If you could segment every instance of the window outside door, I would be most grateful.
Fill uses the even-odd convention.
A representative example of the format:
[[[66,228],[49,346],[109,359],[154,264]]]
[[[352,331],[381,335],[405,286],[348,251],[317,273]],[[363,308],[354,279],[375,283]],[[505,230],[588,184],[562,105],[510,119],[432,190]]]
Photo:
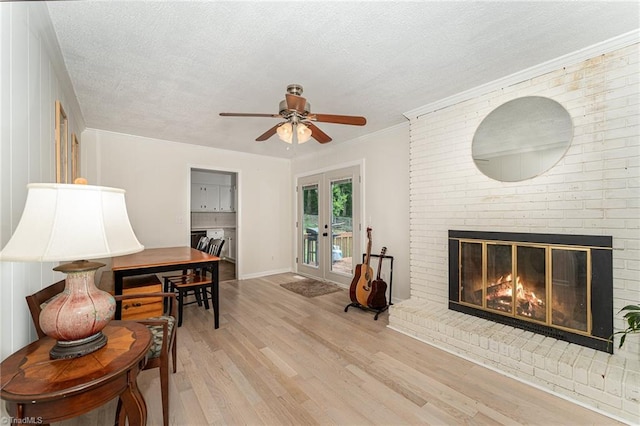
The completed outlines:
[[[298,272],[321,279],[347,284],[351,282],[355,265],[359,263],[361,234],[360,215],[360,170],[359,165],[299,178],[297,187],[298,201],[298,218],[297,222],[298,244],[297,266]]]

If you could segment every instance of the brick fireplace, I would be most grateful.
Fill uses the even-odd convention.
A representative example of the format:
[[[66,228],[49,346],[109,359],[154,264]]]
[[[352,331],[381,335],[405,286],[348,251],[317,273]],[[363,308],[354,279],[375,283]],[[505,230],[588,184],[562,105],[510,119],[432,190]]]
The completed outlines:
[[[613,345],[610,339],[613,333],[613,302],[612,247],[611,236],[460,231],[449,230],[449,308],[453,310],[598,350],[613,353]]]
[[[614,345],[612,354],[554,337],[449,309],[449,230],[530,234],[591,235],[611,238],[612,272],[612,306],[605,315],[612,319],[614,332],[625,327],[619,311],[624,305],[640,303],[639,259],[640,255],[640,229],[638,225],[640,189],[640,128],[638,124],[639,86],[637,72],[640,56],[636,35],[569,56],[405,114],[410,120],[410,299],[396,303],[390,308],[389,327],[484,366],[634,425],[640,417],[640,336],[630,336],[622,349]],[[573,123],[573,139],[567,152],[557,164],[541,175],[519,182],[500,182],[484,176],[475,165],[471,155],[471,144],[476,127],[492,110],[510,100],[524,96],[545,96],[562,104],[570,113]]]

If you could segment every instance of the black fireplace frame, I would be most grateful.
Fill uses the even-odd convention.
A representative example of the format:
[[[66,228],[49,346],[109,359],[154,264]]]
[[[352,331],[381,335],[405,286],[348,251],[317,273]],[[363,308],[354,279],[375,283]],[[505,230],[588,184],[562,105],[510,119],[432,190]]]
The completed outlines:
[[[605,352],[613,353],[613,345],[611,339],[613,332],[613,275],[612,236],[607,236],[501,232],[479,231],[449,230],[449,309],[529,331]],[[591,304],[592,326],[591,335],[585,335],[550,326],[530,322],[488,311],[460,303],[459,280],[459,249],[461,240],[476,240],[533,243],[588,247],[591,253],[592,265],[591,288]]]

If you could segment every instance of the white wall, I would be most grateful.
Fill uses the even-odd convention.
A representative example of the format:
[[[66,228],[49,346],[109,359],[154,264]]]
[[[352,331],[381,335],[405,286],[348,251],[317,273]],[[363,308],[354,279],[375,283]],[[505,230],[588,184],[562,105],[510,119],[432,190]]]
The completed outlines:
[[[67,114],[70,128],[69,135],[73,132],[78,136],[85,126],[57,44],[44,2],[1,2],[0,7],[0,222],[0,246],[6,245],[21,216],[27,193],[26,184],[33,182],[55,182],[55,156],[54,147],[55,101],[60,99]],[[52,271],[54,263],[14,263],[0,262],[0,358],[3,359],[35,338],[35,334],[24,296],[65,277]]]
[[[382,246],[388,247],[388,255],[394,256],[393,284],[393,301],[409,298],[409,125],[407,123],[342,144],[325,144],[326,150],[309,156],[293,159],[292,176],[312,174],[316,171],[323,171],[364,160],[363,180],[364,188],[364,227],[372,226],[373,250],[377,253]],[[366,247],[366,241],[362,241],[362,247]]]
[[[211,184],[220,185],[235,186],[235,181],[233,174],[213,172],[214,171],[192,171],[191,175],[191,179],[192,183]]]
[[[83,134],[83,144],[95,157],[87,162],[86,175],[94,178],[91,183],[125,189],[127,206],[132,226],[141,243],[147,247],[190,245],[190,168],[237,172],[238,198],[237,228],[238,278],[246,278],[291,270],[293,253],[290,235],[293,215],[292,211],[291,174],[289,160],[210,148],[91,129],[87,129]]]

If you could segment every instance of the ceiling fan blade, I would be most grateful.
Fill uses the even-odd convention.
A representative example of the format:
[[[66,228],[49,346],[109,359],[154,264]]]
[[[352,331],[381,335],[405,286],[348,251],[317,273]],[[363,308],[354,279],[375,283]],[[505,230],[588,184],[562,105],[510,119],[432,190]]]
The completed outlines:
[[[256,137],[256,141],[264,141],[276,134],[277,128],[283,123],[279,123],[268,130],[257,138]]]
[[[311,136],[316,139],[319,143],[323,144],[331,141],[333,139],[330,137],[320,129],[314,124],[309,122],[304,122],[305,125],[310,129],[312,133]]]
[[[266,117],[277,118],[281,118],[280,114],[270,114],[250,113],[222,113],[218,114],[221,116],[225,116],[246,117]]]
[[[310,114],[307,118],[314,121],[331,123],[340,124],[355,125],[362,126],[366,124],[366,118],[359,116],[334,115],[330,114]]]
[[[303,97],[291,94],[285,94],[286,102],[288,110],[294,110],[301,114],[309,111],[305,111],[307,103],[306,99]]]

